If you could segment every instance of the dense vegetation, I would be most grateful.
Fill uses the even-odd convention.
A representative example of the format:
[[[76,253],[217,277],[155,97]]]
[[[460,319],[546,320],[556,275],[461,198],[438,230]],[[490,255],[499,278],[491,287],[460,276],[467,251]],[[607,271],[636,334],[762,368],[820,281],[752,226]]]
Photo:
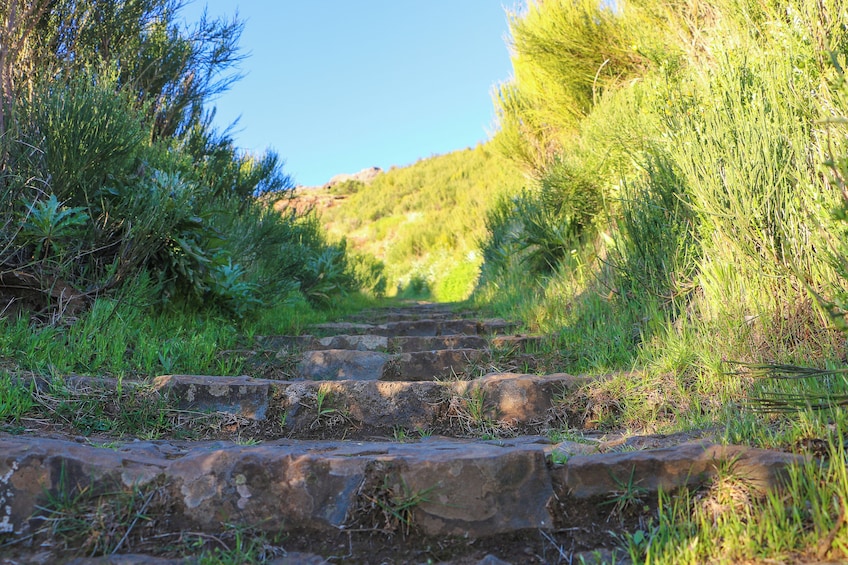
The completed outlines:
[[[277,213],[269,203],[286,196],[292,184],[275,153],[251,154],[237,149],[228,134],[213,128],[210,99],[238,78],[240,22],[205,18],[188,30],[179,15],[180,0],[3,0],[0,4],[0,200],[0,295],[2,302],[3,356],[29,367],[88,372],[138,370],[150,373],[183,366],[163,346],[163,332],[179,335],[190,327],[212,349],[237,325],[250,324],[252,330],[296,325],[333,297],[358,287],[343,246],[329,243],[314,216]],[[116,338],[105,349],[73,357],[96,341],[85,336],[98,328]],[[171,348],[192,350],[184,339]],[[47,340],[52,347],[36,347],[34,343]]]
[[[517,192],[525,181],[520,171],[485,143],[476,147],[423,159],[409,166],[386,171],[367,184],[352,180],[330,188],[335,194],[347,194],[349,198],[321,211],[321,219],[330,234],[338,238],[345,237],[350,247],[365,256],[375,258],[385,264],[390,293],[398,292],[408,296],[425,296],[442,302],[466,299],[474,287],[482,259],[479,250],[479,240],[485,236],[486,212],[499,197]]]
[[[545,0],[511,16],[514,80],[500,88],[496,101],[501,127],[493,143],[536,181],[522,195],[502,200],[489,214],[478,300],[499,312],[520,315],[535,329],[558,334],[568,371],[600,373],[637,368],[585,389],[586,423],[591,426],[670,431],[719,426],[728,440],[788,448],[813,438],[829,443],[836,466],[801,470],[788,491],[766,498],[733,499],[741,490],[730,469],[712,494],[726,500],[718,513],[697,499],[668,499],[660,520],[627,540],[634,559],[670,563],[790,559],[816,548],[816,538],[830,532],[832,545],[818,552],[845,557],[848,546],[841,520],[848,497],[843,451],[845,381],[840,372],[845,355],[844,314],[846,287],[846,84],[843,70],[848,60],[848,5],[843,1],[709,2]],[[824,371],[809,375],[795,365],[815,365]],[[786,417],[774,413],[797,409]]]
[[[180,27],[177,0],[0,0],[0,291],[1,417],[9,421],[31,408],[32,396],[10,377],[23,368],[45,375],[190,372],[239,373],[244,359],[232,354],[257,332],[290,331],[324,315],[315,309],[359,286],[384,294],[383,265],[392,291],[444,300],[465,298],[478,278],[475,303],[559,337],[557,356],[566,372],[616,375],[594,382],[569,399],[590,428],[668,432],[713,428],[728,441],[792,449],[816,439],[826,445],[830,462],[795,470],[785,490],[764,495],[724,468],[710,493],[664,499],[657,518],[621,540],[636,562],[701,563],[848,557],[845,400],[845,314],[848,307],[848,81],[848,4],[842,0],[671,2],[663,0],[537,0],[510,17],[514,78],[496,93],[501,128],[490,143],[386,172],[369,184],[347,183],[332,188],[349,198],[321,216],[277,213],[270,204],[292,186],[276,155],[239,152],[226,132],[215,131],[208,100],[237,77],[239,21],[204,20],[191,30]],[[639,494],[630,484],[623,496]]]

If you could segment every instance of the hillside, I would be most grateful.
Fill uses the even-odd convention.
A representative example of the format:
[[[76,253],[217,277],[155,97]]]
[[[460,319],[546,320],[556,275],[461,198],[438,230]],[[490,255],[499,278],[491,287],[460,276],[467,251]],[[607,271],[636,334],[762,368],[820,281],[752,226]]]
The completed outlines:
[[[312,202],[330,238],[346,238],[350,250],[374,257],[385,264],[390,294],[397,292],[429,296],[442,302],[466,298],[473,288],[482,259],[478,249],[485,232],[486,213],[502,195],[518,193],[526,181],[516,167],[485,143],[476,147],[423,159],[409,166],[393,168],[377,175],[368,183],[350,179],[321,188],[301,189],[295,201]]]

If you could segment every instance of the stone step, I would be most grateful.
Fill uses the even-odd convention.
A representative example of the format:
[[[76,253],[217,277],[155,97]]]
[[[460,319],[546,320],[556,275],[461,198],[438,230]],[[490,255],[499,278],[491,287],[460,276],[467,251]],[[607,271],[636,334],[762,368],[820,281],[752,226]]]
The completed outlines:
[[[451,349],[492,349],[523,351],[539,350],[544,340],[539,336],[517,335],[496,335],[489,337],[476,335],[404,336],[391,337],[369,334],[358,335],[337,335],[325,337],[318,337],[310,335],[290,336],[257,336],[256,341],[257,348],[261,351],[273,351],[278,356],[284,356],[308,350],[346,349],[364,351],[381,351],[397,353]]]
[[[449,308],[430,308],[426,309],[418,308],[404,308],[400,309],[389,309],[369,310],[363,311],[357,314],[347,317],[347,320],[353,322],[360,322],[373,324],[400,321],[414,321],[424,319],[446,319],[453,318],[472,319],[478,317],[477,313],[470,311],[460,311]]]
[[[251,446],[222,442],[130,441],[103,448],[67,440],[10,436],[0,434],[0,532],[24,539],[61,526],[68,510],[61,501],[73,500],[74,512],[83,517],[96,510],[98,516],[108,515],[110,507],[137,507],[135,535],[151,539],[171,533],[187,531],[215,536],[228,527],[247,527],[266,532],[293,532],[317,539],[342,531],[396,534],[414,529],[425,542],[457,537],[473,540],[487,536],[586,528],[601,524],[603,534],[611,526],[594,515],[611,514],[610,499],[621,496],[622,484],[639,490],[638,510],[649,516],[656,507],[656,491],[699,486],[729,465],[744,484],[771,489],[785,476],[789,465],[802,462],[801,456],[743,447],[693,443],[649,451],[572,456],[563,464],[552,464],[548,456],[554,447],[535,436],[492,442],[431,438],[415,442],[299,441],[279,440]]]
[[[170,402],[176,409],[200,413],[220,413],[258,422],[264,437],[363,437],[392,435],[399,430],[411,434],[437,433],[456,436],[481,435],[513,435],[517,433],[538,432],[577,419],[563,408],[561,399],[590,379],[566,374],[538,375],[504,373],[487,375],[478,379],[450,381],[380,381],[376,380],[302,381],[289,382],[239,377],[172,375],[158,377],[153,381],[157,390],[168,393]]]
[[[445,320],[421,319],[422,320],[389,322],[381,324],[369,324],[350,322],[337,322],[309,325],[309,330],[320,335],[338,335],[342,334],[353,335],[369,334],[392,337],[397,336],[434,336],[464,334],[469,335],[490,335],[511,333],[519,328],[520,324],[500,319],[479,320],[453,319]]]
[[[277,355],[286,355],[306,350],[348,349],[366,351],[407,352],[449,349],[488,349],[489,341],[484,336],[472,335],[412,336],[390,337],[370,334],[340,335],[324,337],[318,337],[310,335],[292,336],[263,336],[256,339],[257,346],[262,350],[275,351]],[[499,336],[493,339],[511,338],[513,336]]]
[[[312,380],[337,380],[341,379],[411,381],[434,380],[462,376],[484,359],[486,352],[478,349],[448,349],[394,354],[372,351],[342,350],[332,350],[305,351],[297,368],[296,378]]]

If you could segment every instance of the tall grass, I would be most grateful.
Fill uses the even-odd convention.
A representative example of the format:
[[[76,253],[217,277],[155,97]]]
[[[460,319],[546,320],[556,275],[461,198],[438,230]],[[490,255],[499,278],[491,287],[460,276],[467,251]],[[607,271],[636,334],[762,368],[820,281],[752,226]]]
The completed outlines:
[[[844,324],[845,268],[843,182],[846,136],[841,124],[846,109],[841,71],[848,56],[848,6],[844,1],[755,3],[724,0],[715,3],[619,2],[614,10],[565,2],[535,2],[511,21],[515,80],[501,89],[499,147],[510,157],[522,163],[537,182],[519,203],[506,201],[490,214],[478,300],[500,313],[517,315],[539,330],[558,334],[563,371],[597,373],[623,371],[583,389],[571,402],[583,410],[585,426],[665,431],[724,428],[727,441],[786,448],[821,439],[830,441],[830,463],[795,468],[785,490],[757,494],[725,468],[710,492],[664,498],[658,522],[627,539],[634,562],[691,563],[846,556],[844,505],[846,486],[843,443],[845,383],[840,373],[793,379],[760,379],[727,361],[743,361],[757,366],[802,365],[837,371],[844,365],[845,336],[833,328],[834,321]],[[579,193],[560,200],[575,213],[588,201],[601,202],[579,235],[568,231],[568,215],[557,218],[540,241],[526,211],[550,206],[545,183],[559,161],[593,172],[591,185],[570,184]],[[550,248],[565,249],[547,269],[531,269],[523,258]],[[619,73],[594,75],[600,64],[619,64]],[[550,97],[539,96],[543,84],[550,85]]]

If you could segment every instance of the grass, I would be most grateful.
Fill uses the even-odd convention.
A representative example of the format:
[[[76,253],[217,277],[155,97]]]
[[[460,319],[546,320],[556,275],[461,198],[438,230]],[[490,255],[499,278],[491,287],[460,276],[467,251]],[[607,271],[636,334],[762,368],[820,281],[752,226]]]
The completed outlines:
[[[73,485],[68,483],[69,477],[64,466],[60,472],[56,489],[46,493],[44,503],[39,508],[37,536],[46,536],[57,541],[66,548],[72,548],[77,554],[100,555],[112,554],[128,548],[143,535],[139,533],[150,520],[155,507],[161,498],[160,486],[154,483],[141,487],[116,488],[111,491],[109,486],[91,484],[85,485]]]
[[[791,468],[784,488],[761,492],[735,474],[731,465],[721,469],[711,485],[697,493],[678,493],[673,497],[667,494],[661,495],[658,522],[641,535],[640,543],[630,543],[629,550],[635,562],[666,563],[701,563],[705,561],[730,562],[769,560],[800,561],[840,558],[848,548],[848,534],[844,526],[844,506],[846,498],[845,450],[840,444],[831,444],[828,462],[813,460]]]
[[[382,483],[372,495],[365,495],[365,499],[376,507],[382,515],[383,524],[382,529],[390,532],[401,531],[407,536],[413,525],[414,512],[415,508],[430,501],[429,496],[437,487],[431,487],[420,490],[411,489],[402,478],[392,479],[386,475]]]

